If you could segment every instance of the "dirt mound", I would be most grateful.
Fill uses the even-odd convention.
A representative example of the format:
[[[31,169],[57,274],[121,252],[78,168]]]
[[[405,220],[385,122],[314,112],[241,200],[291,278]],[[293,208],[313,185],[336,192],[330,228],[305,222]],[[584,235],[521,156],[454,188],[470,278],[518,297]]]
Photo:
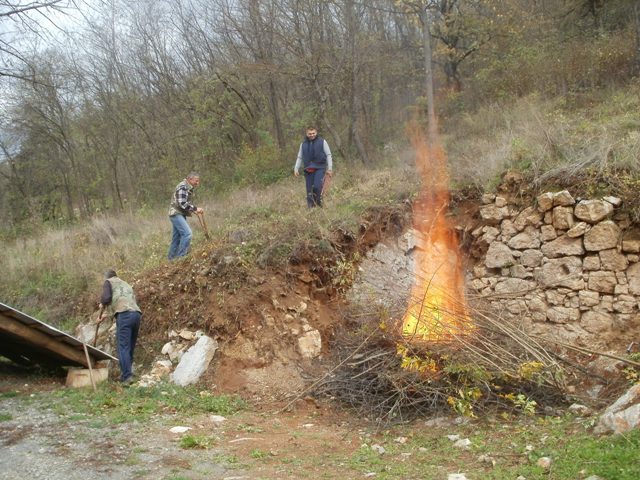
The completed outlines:
[[[200,330],[217,340],[220,346],[205,382],[221,391],[247,394],[276,399],[301,389],[307,376],[315,376],[322,363],[317,361],[317,353],[321,360],[327,353],[336,328],[344,322],[341,292],[349,286],[355,268],[344,269],[344,265],[354,265],[360,255],[388,236],[398,236],[410,221],[410,206],[406,203],[393,207],[380,207],[369,210],[363,215],[357,233],[335,226],[326,238],[309,238],[295,245],[282,263],[268,261],[269,251],[254,256],[263,261],[247,261],[231,241],[223,245],[203,246],[186,258],[157,268],[135,282],[138,300],[144,310],[139,349],[144,352],[143,363],[148,364],[157,357],[171,330]],[[321,352],[309,353],[301,345],[301,338],[316,330],[321,338]]]

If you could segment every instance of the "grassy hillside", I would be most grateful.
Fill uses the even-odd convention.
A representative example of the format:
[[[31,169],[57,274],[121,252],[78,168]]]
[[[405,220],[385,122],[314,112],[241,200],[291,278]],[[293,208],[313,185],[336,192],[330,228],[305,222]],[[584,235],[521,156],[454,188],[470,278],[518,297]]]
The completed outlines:
[[[640,107],[640,84],[634,83],[627,87],[595,91],[579,105],[567,101],[566,97],[546,99],[533,95],[510,102],[497,102],[469,114],[458,114],[441,120],[442,137],[449,159],[452,188],[474,192],[491,191],[498,185],[501,173],[509,169],[523,171],[536,189],[569,187],[578,195],[614,194],[625,198],[625,207],[636,221],[640,220],[640,138],[637,112]],[[119,216],[100,215],[85,223],[66,228],[49,228],[29,237],[6,243],[0,263],[4,275],[0,279],[0,300],[53,323],[69,328],[89,314],[100,287],[102,271],[113,266],[126,278],[144,278],[144,270],[164,264],[170,234],[170,227],[164,207],[128,212]],[[248,187],[202,198],[213,244],[224,246],[230,233],[241,231],[248,241],[237,245],[247,262],[256,262],[268,251],[284,263],[296,243],[315,235],[326,235],[329,229],[339,226],[350,232],[356,231],[359,217],[368,206],[399,202],[413,195],[419,188],[407,139],[400,138],[397,143],[386,145],[384,162],[372,168],[345,166],[337,161],[335,179],[324,210],[308,211],[304,205],[304,187],[302,179],[286,178],[268,187]],[[195,235],[194,256],[205,241],[197,223],[191,220]]]

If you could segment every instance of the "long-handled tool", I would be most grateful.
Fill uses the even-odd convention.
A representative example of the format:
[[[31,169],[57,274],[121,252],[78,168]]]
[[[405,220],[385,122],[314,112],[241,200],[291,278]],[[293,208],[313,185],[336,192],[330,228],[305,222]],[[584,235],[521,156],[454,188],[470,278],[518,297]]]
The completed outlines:
[[[331,184],[332,176],[333,175],[325,174],[324,178],[323,179],[322,188],[320,198],[324,198],[324,196],[328,191]]]
[[[209,240],[210,240],[210,236],[203,213],[196,213],[196,215],[201,226],[204,232],[205,238]]]
[[[95,347],[97,343],[97,340],[100,326],[103,320],[102,316],[103,314],[104,307],[101,303],[100,305],[98,315],[98,319],[97,321],[95,333],[92,346],[93,345]]]

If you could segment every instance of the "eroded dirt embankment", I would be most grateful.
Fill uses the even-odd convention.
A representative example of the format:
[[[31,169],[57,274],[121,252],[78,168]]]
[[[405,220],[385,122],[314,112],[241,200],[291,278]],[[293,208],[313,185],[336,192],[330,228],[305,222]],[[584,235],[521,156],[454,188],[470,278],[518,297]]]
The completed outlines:
[[[243,393],[271,399],[287,396],[303,387],[305,376],[317,374],[327,353],[336,330],[346,322],[348,317],[342,293],[350,287],[358,271],[358,262],[366,252],[383,240],[400,236],[410,223],[410,204],[401,201],[397,206],[372,208],[363,215],[357,232],[350,232],[340,228],[333,229],[326,238],[311,238],[297,244],[286,258],[281,259],[277,248],[261,252],[257,257],[259,261],[250,261],[243,255],[242,242],[200,247],[186,259],[162,266],[137,279],[134,284],[144,316],[139,343],[140,358],[146,366],[159,357],[162,345],[169,340],[168,332],[186,329],[194,331],[200,330],[218,341],[219,347],[204,382],[220,391]],[[310,351],[304,347],[304,337],[318,331],[322,348]]]

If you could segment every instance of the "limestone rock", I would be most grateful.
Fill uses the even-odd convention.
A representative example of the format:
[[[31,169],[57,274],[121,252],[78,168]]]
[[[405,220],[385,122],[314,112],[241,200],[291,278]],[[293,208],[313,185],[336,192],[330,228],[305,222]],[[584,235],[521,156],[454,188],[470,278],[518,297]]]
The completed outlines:
[[[543,257],[543,254],[537,249],[528,249],[523,251],[520,260],[521,265],[528,267],[536,267],[541,265]]]
[[[598,292],[586,290],[579,291],[579,296],[580,306],[585,307],[592,307],[598,305],[600,302],[600,295]]]
[[[632,253],[640,253],[640,239],[623,239],[622,244],[622,250],[623,252]]]
[[[590,256],[585,256],[583,262],[583,266],[584,270],[589,271],[601,270],[600,257],[596,255],[592,255]]]
[[[582,200],[575,206],[574,215],[579,219],[592,224],[599,222],[613,213],[614,208],[612,204],[603,200]]]
[[[606,220],[596,225],[584,235],[584,246],[587,251],[597,251],[604,250],[616,247],[619,241],[621,233],[621,229],[611,220]]]
[[[562,258],[549,260],[544,264],[540,270],[538,280],[542,286],[547,287],[555,286],[558,287],[563,286],[575,290],[582,290],[584,287],[584,281],[582,277],[582,262],[579,257],[571,256]]]
[[[640,426],[640,383],[633,386],[615,402],[605,410],[594,430],[597,434],[609,433],[620,434],[631,430]]]
[[[616,276],[613,272],[603,271],[595,271],[589,273],[588,284],[588,289],[594,291],[604,293],[614,293],[614,289],[617,282]]]
[[[553,194],[553,206],[569,206],[575,204],[575,200],[567,190],[564,190]]]
[[[633,295],[640,295],[640,263],[634,263],[627,269],[626,274],[629,289],[629,293]]]
[[[521,230],[517,229],[513,221],[509,219],[506,219],[501,222],[500,229],[503,237],[510,238],[515,235]]]
[[[571,228],[575,222],[573,214],[573,209],[570,207],[558,206],[553,208],[553,216],[552,223],[554,228],[561,230],[567,230]]]
[[[316,329],[312,329],[307,331],[303,335],[298,338],[298,350],[300,354],[303,358],[314,358],[320,355],[322,347],[321,335]]]
[[[528,249],[535,249],[539,247],[541,243],[537,235],[530,232],[523,232],[514,236],[507,244],[510,248],[515,249],[521,250]]]
[[[599,252],[599,255],[601,263],[601,269],[604,270],[618,271],[622,271],[626,269],[628,265],[628,261],[625,255],[618,252],[617,249],[610,249],[608,250],[603,250]]]
[[[521,231],[527,226],[539,227],[542,223],[542,214],[538,212],[532,207],[527,207],[521,212],[517,215],[513,221],[515,228]]]
[[[486,205],[480,208],[480,215],[482,219],[489,223],[494,224],[498,224],[504,219],[509,217],[508,207],[498,207],[493,204],[489,205]]]
[[[515,263],[515,259],[510,248],[502,243],[498,242],[492,242],[490,245],[485,258],[485,264],[487,268],[497,268],[510,267]]]
[[[566,232],[566,235],[571,238],[576,238],[582,236],[589,230],[590,230],[591,226],[585,222],[579,222]]]
[[[207,369],[218,347],[217,341],[203,334],[199,339],[182,357],[180,362],[171,376],[171,380],[175,383],[181,386],[189,385],[197,382],[201,376]]]
[[[555,228],[551,225],[543,225],[541,228],[541,239],[545,242],[553,240],[558,237]]]
[[[507,201],[504,197],[496,196],[494,203],[499,208],[507,206]]]
[[[556,323],[566,323],[573,322],[579,320],[580,316],[580,311],[576,308],[569,308],[556,306],[550,308],[547,312],[547,317],[551,322]]]
[[[489,193],[486,193],[482,195],[481,199],[481,203],[485,205],[492,204],[494,201],[497,195]]]
[[[522,294],[530,290],[534,289],[536,285],[535,282],[516,278],[509,278],[495,285],[495,292],[501,294]]]
[[[620,198],[613,196],[606,196],[601,199],[609,203],[610,203],[615,207],[617,207],[621,205],[622,204],[622,200]]]
[[[605,332],[611,329],[614,323],[614,316],[606,312],[596,311],[590,310],[583,313],[580,320],[580,324],[588,333],[597,334]]]
[[[543,213],[549,210],[553,207],[553,197],[554,199],[553,193],[547,192],[542,194],[537,197],[538,211]]]
[[[544,255],[549,258],[555,258],[563,256],[577,255],[581,255],[585,253],[582,240],[581,238],[570,238],[566,236],[562,236],[554,240],[546,243],[542,245],[541,250]]]

